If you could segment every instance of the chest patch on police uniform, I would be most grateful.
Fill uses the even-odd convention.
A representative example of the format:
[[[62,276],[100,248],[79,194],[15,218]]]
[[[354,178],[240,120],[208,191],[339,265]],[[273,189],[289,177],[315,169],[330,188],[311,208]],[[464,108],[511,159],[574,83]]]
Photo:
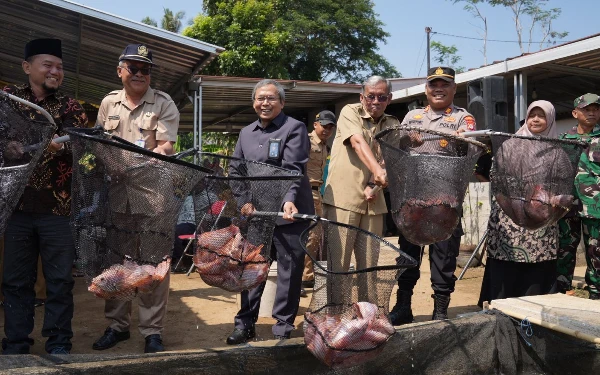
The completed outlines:
[[[457,124],[454,124],[443,122],[439,124],[440,129],[441,128],[448,128],[456,130],[457,126]]]
[[[421,119],[423,116],[419,114],[418,114],[414,116],[413,119]]]
[[[447,117],[443,119],[445,120],[444,121],[450,122],[454,122],[457,120],[453,117]]]
[[[409,120],[408,123],[408,125],[412,125],[414,124],[421,125],[423,121],[421,120]]]

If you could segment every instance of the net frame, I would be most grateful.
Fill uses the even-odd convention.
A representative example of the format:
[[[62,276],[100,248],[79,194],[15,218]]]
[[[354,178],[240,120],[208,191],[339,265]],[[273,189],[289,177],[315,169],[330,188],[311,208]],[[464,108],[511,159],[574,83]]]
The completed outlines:
[[[191,188],[213,171],[209,169],[139,147],[119,137],[105,133],[102,127],[90,128],[65,128],[71,139],[74,161],[71,227],[75,242],[79,266],[84,275],[90,291],[105,299],[132,300],[137,294],[150,292],[160,284],[170,270],[171,254],[174,238],[176,221],[183,202]],[[123,208],[115,206],[115,202],[123,204]],[[144,188],[145,195],[141,195],[140,187]]]
[[[585,142],[574,140],[553,138],[496,132],[488,132],[492,142],[493,161],[490,176],[490,185],[491,191],[504,213],[516,224],[530,230],[536,230],[555,223],[570,210],[574,199],[573,192],[573,184],[576,175],[581,154],[589,145]],[[548,168],[540,169],[540,165],[536,165],[535,158],[539,159],[536,164],[544,164],[542,158],[547,161]],[[517,148],[528,151],[517,153]],[[517,154],[521,157],[515,159],[512,155]],[[506,142],[510,140],[511,144],[507,146]],[[545,215],[535,215],[541,212]]]
[[[428,245],[449,238],[460,223],[463,202],[473,170],[480,155],[488,149],[486,145],[473,139],[439,131],[426,129],[419,126],[409,126],[395,125],[374,135],[381,148],[388,176],[388,187],[391,199],[391,213],[396,225],[405,238],[416,245]]]
[[[16,207],[38,163],[56,132],[57,128],[51,116],[42,108],[28,101],[0,91],[0,132],[2,136],[0,140],[0,233],[4,233],[9,219]],[[16,102],[24,104],[41,112],[46,117],[47,121],[34,120],[28,117],[10,102]],[[17,153],[8,151],[9,147],[18,149]]]
[[[374,326],[380,326],[380,318],[391,327],[389,323],[389,303],[391,292],[402,272],[418,265],[417,261],[383,238],[358,227],[314,216],[312,224],[302,232],[300,239],[301,245],[309,258],[313,261],[315,280],[311,301],[304,317],[305,342],[312,353],[327,366],[334,368],[345,368],[365,362],[377,356],[381,351],[387,341],[396,331],[378,332],[379,342],[370,342],[366,338]],[[344,236],[344,230],[354,233],[355,239],[360,236],[377,241],[377,265],[344,270],[333,270],[340,265],[334,265],[332,258],[339,255],[337,237],[348,238],[350,234]],[[325,254],[326,261],[320,261],[309,252],[307,246],[312,231],[320,232],[320,253]],[[350,339],[346,342],[345,333],[340,326],[349,327],[358,323],[365,333],[354,339]],[[370,303],[377,311],[368,323],[357,313],[364,307],[363,303]],[[394,263],[387,263],[381,256],[382,247],[393,253]],[[368,241],[359,240],[354,242],[370,246]],[[353,252],[367,250],[353,248]]]
[[[203,281],[209,285],[233,292],[239,292],[254,288],[266,280],[272,259],[271,254],[272,239],[277,220],[272,216],[243,216],[240,211],[243,203],[251,203],[255,210],[265,210],[272,211],[281,209],[284,197],[293,183],[303,177],[298,173],[272,164],[212,153],[201,152],[197,154],[200,160],[218,160],[219,165],[226,165],[227,175],[211,175],[206,177],[205,186],[195,187],[201,193],[194,195],[195,212],[197,225],[197,238],[194,244],[194,264]]]

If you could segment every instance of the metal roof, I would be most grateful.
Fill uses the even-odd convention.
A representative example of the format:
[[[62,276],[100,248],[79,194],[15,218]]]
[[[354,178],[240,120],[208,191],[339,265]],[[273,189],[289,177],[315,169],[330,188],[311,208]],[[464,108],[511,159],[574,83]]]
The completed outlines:
[[[196,76],[194,81],[202,87],[202,131],[228,131],[237,132],[244,126],[256,120],[257,116],[252,106],[252,89],[261,78],[251,78],[216,76]],[[311,110],[320,110],[324,108],[332,108],[339,103],[358,102],[361,89],[361,85],[287,80],[278,80],[285,88],[285,100],[284,113],[306,122],[309,121],[306,117]],[[191,123],[193,119],[192,107],[186,108],[181,113],[182,123]]]
[[[0,44],[3,48],[0,52],[0,80],[9,83],[21,83],[26,79],[21,67],[25,44],[30,40],[38,38],[53,37],[61,39],[63,44],[63,57],[65,76],[61,90],[79,99],[98,106],[103,98],[110,91],[122,88],[122,84],[116,73],[117,60],[126,45],[132,43],[145,43],[151,48],[156,66],[153,71],[151,87],[168,92],[180,108],[186,106],[191,107],[186,90],[187,82],[197,74],[224,49],[201,41],[137,22],[132,21],[69,1],[57,0],[0,0]]]
[[[582,39],[536,52],[508,59],[462,73],[456,75],[456,81],[458,85],[457,98],[466,99],[466,84],[470,81],[489,76],[502,76],[506,77],[508,100],[509,104],[514,101],[513,86],[514,88],[513,75],[518,72],[524,72],[527,76],[527,83],[528,97],[531,98],[534,89],[538,99],[548,100],[553,103],[557,111],[557,119],[561,116],[569,116],[573,106],[573,99],[587,92],[597,92],[600,85],[600,33]],[[403,103],[415,100],[425,100],[424,83],[415,86],[393,91],[393,103]]]

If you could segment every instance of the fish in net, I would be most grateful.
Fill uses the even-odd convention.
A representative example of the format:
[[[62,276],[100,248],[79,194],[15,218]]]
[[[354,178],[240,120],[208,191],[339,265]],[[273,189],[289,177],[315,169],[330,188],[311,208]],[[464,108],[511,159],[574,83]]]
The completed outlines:
[[[586,144],[578,141],[492,132],[490,135],[493,147],[493,163],[490,175],[491,181],[491,190],[502,210],[515,224],[530,230],[535,230],[555,223],[569,211],[573,203],[573,185],[580,156]]]
[[[161,283],[169,270],[177,218],[186,197],[212,170],[143,149],[120,138],[105,134],[101,128],[89,129],[71,129],[66,130],[70,135],[74,158],[71,226],[74,237],[80,270],[84,273],[90,291],[100,298],[126,300],[131,300],[139,293],[149,293]]]
[[[394,126],[382,131],[375,136],[381,147],[386,169],[392,209],[391,213],[396,225],[404,237],[413,244],[426,245],[448,239],[460,221],[463,200],[478,157],[487,147],[483,144],[471,139],[415,126]]]
[[[194,255],[194,264],[203,281],[208,284],[232,292],[238,292],[252,289],[266,280],[271,262],[271,248],[272,238],[277,221],[276,217],[260,217],[251,215],[255,210],[266,211],[280,211],[284,197],[293,183],[301,177],[295,172],[263,163],[208,153],[201,153],[199,157],[224,166],[222,175],[210,175],[194,190],[193,197],[198,224]]]
[[[307,254],[313,260],[315,269],[315,281],[312,298],[309,307],[304,316],[304,339],[309,351],[324,364],[333,368],[344,368],[354,366],[373,359],[382,351],[385,344],[395,332],[388,316],[390,295],[392,290],[403,271],[417,265],[417,261],[380,237],[356,227],[323,219],[317,217],[316,222],[302,233],[300,241]],[[306,247],[310,234],[315,229],[322,235],[318,251],[326,260],[322,261],[312,258]]]
[[[7,222],[16,207],[33,172],[56,131],[56,127],[53,121],[39,121],[30,119],[17,109],[16,101],[33,107],[33,104],[21,99],[0,91],[0,234],[6,229]],[[46,111],[47,117],[51,118]]]

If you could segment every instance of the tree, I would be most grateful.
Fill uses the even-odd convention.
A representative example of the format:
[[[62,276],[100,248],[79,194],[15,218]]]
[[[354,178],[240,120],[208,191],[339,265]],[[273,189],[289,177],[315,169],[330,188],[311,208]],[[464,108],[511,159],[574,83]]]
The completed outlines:
[[[157,22],[153,19],[148,16],[141,20],[142,23],[156,27],[158,26]]]
[[[205,71],[210,74],[219,75],[326,81],[360,82],[370,75],[378,74],[390,77],[401,77],[394,66],[377,53],[378,43],[384,42],[388,36],[373,10],[372,0],[348,0],[344,1],[328,0],[203,0],[204,13],[195,17],[193,24],[183,31],[184,35],[222,46],[226,49]]]
[[[181,20],[185,17],[185,11],[180,11],[175,14],[168,8],[164,8],[164,14],[161,23],[161,27],[166,30],[176,33],[180,31],[182,24]]]
[[[486,0],[493,6],[502,6],[508,8],[512,11],[519,45],[522,54],[530,51],[531,46],[535,37],[535,30],[539,29],[541,36],[539,44],[540,50],[546,44],[555,44],[557,39],[561,39],[567,36],[569,32],[558,32],[552,28],[552,21],[558,18],[561,13],[561,8],[544,9],[543,5],[549,0]],[[528,27],[528,42],[523,42],[523,25],[522,21],[524,16],[530,17],[530,23]],[[527,46],[527,51],[525,51],[525,43]]]
[[[185,16],[185,11],[180,11],[174,14],[171,10],[167,8],[163,8],[164,13],[161,22],[161,28],[178,34],[181,29],[182,25],[182,20]],[[141,22],[145,24],[153,26],[158,28],[158,23],[153,19],[148,16],[143,18]]]
[[[442,43],[435,41],[431,41],[430,48],[438,55],[433,59],[442,65],[452,67],[457,73],[461,73],[465,71],[465,67],[455,65],[461,60],[461,57],[457,55],[458,50],[455,45],[449,46],[443,45]]]
[[[481,20],[483,24],[483,27],[478,27],[483,30],[481,34],[483,41],[483,47],[482,52],[484,59],[484,65],[487,65],[487,37],[488,31],[487,18],[484,16],[479,7],[478,4],[485,3],[485,0],[453,0],[454,4],[461,3],[466,3],[463,8],[469,12],[473,16]]]

